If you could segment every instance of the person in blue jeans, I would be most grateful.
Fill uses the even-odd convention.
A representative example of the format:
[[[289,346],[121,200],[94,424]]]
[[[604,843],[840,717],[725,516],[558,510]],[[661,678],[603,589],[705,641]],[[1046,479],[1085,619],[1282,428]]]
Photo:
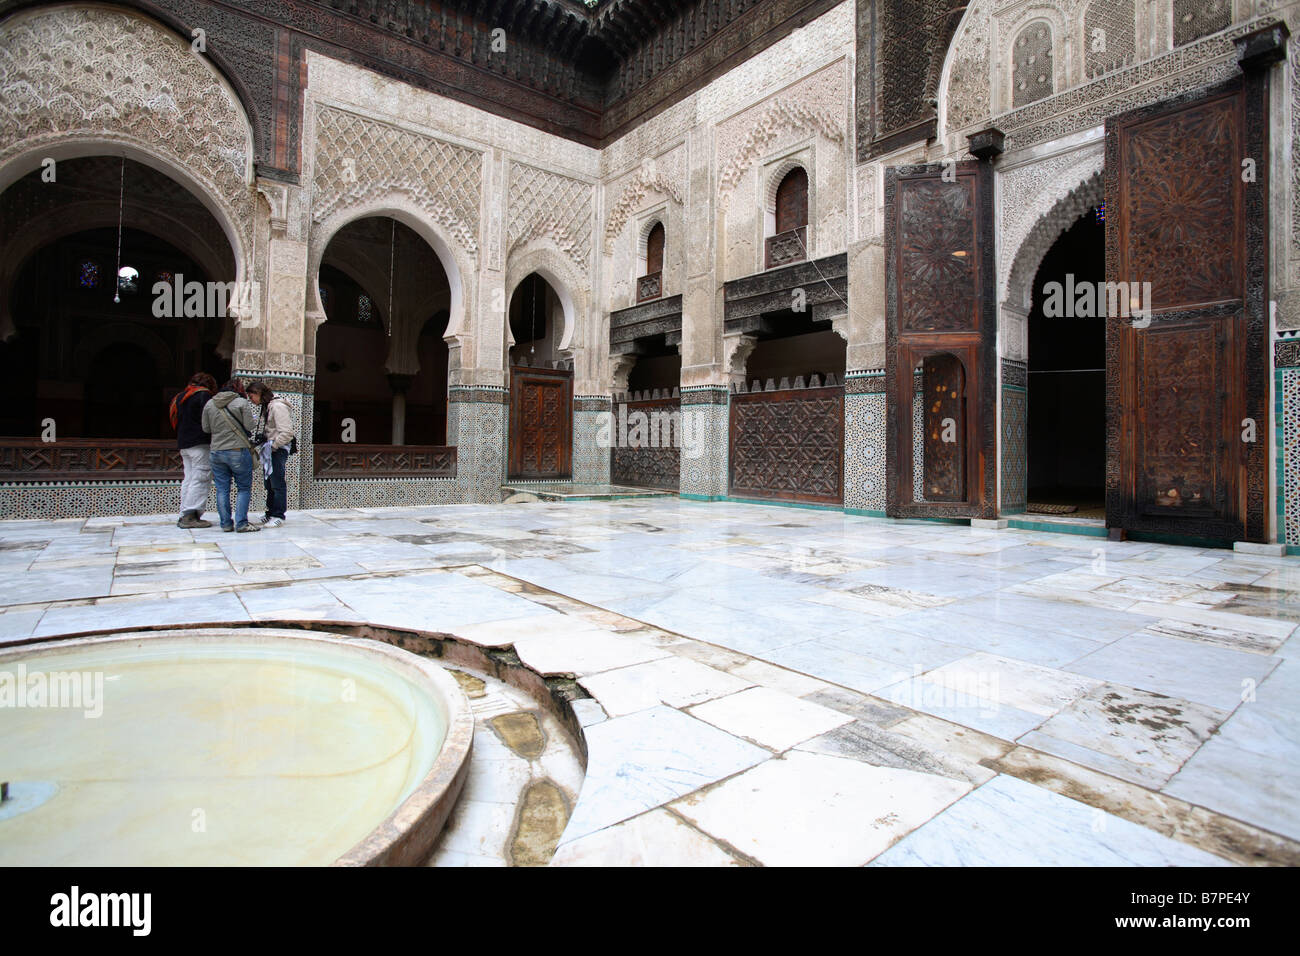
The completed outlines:
[[[246,385],[247,398],[259,408],[259,426],[254,441],[261,453],[266,493],[266,512],[262,527],[281,527],[286,521],[287,496],[285,470],[295,440],[290,405],[286,400],[275,395],[267,383],[261,380],[256,380]]]
[[[238,379],[231,379],[204,407],[201,422],[203,431],[211,435],[210,463],[216,491],[217,505],[222,531],[244,533],[261,531],[260,526],[249,523],[247,514],[251,495],[251,482],[254,464],[250,436],[256,423],[256,415],[252,406],[242,394],[243,388]],[[236,489],[236,498],[233,521],[230,504],[230,487],[233,478]]]

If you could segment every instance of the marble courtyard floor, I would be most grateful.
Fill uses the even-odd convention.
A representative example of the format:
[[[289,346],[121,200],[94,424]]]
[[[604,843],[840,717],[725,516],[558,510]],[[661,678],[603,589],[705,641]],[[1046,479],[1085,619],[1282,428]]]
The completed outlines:
[[[472,645],[513,649],[521,663],[543,675],[573,675],[592,699],[573,703],[585,735],[587,774],[560,787],[574,803],[553,861],[557,864],[1300,864],[1300,643],[1300,560],[1058,534],[864,518],[829,511],[656,499],[292,513],[285,526],[249,536],[177,529],[171,517],[0,522],[0,643],[111,629],[313,621],[446,633]],[[495,863],[514,810],[494,787],[471,776],[458,811],[457,841],[442,851],[443,863]]]

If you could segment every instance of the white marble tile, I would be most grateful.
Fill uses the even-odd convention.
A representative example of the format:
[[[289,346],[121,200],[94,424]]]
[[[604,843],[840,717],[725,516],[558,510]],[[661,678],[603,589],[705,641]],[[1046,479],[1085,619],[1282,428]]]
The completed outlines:
[[[31,636],[44,613],[44,609],[34,609],[30,610],[9,611],[0,615],[0,643],[21,640]]]
[[[233,592],[201,597],[154,600],[144,598],[127,600],[113,599],[98,604],[52,607],[46,611],[35,631],[35,636],[44,637],[126,627],[203,623],[246,622],[250,620],[248,612]]]
[[[820,678],[829,683],[868,693],[897,683],[907,677],[911,670],[897,664],[883,661],[814,640],[776,648],[761,655],[768,661],[801,673]]]
[[[515,644],[516,652],[524,663],[543,675],[562,674],[588,675],[668,657],[669,652],[636,639],[608,631],[575,629],[569,632],[540,635],[520,639]]]
[[[336,599],[334,595],[319,584],[311,583],[296,583],[284,586],[240,589],[237,594],[253,620],[288,620],[363,621],[362,617],[346,605]]]
[[[1295,840],[1300,840],[1300,802],[1295,798],[1300,789],[1300,765],[1295,760],[1279,761],[1275,756],[1252,752],[1216,738],[1204,745],[1173,778],[1163,792]]]
[[[1226,866],[1222,859],[1124,819],[1015,778],[1001,775],[968,795],[877,857],[872,866]]]
[[[581,795],[561,842],[566,843],[659,806],[769,758],[770,753],[670,707],[657,707],[619,718],[613,718],[587,728],[588,765]]]
[[[817,735],[851,722],[852,718],[839,712],[767,687],[756,687],[691,707],[691,714],[735,735],[780,752]]]
[[[1240,701],[1245,681],[1260,682],[1276,665],[1276,661],[1269,657],[1144,633],[1119,640],[1068,665],[1069,671],[1114,683],[1199,703],[1230,712]]]
[[[799,697],[828,690],[833,686],[827,682],[806,676],[790,669],[776,666],[760,660],[750,660],[740,666],[730,668],[730,672],[748,683],[769,687]]]
[[[657,809],[563,845],[557,850],[551,866],[688,867],[737,866],[739,862],[714,842],[667,811]]]
[[[609,716],[615,717],[652,707],[662,703],[681,708],[733,693],[751,686],[752,682],[687,658],[669,656],[651,662],[610,670],[583,678],[581,683],[601,704]]]
[[[878,767],[850,759],[794,751],[765,763],[703,793],[693,794],[672,804],[672,808],[700,828],[766,865],[805,866],[859,866],[970,790],[970,783],[906,770]]]

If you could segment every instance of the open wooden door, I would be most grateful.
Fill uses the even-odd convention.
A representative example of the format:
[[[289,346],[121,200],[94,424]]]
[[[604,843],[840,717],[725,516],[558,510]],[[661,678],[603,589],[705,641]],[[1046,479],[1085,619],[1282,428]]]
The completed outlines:
[[[908,166],[886,169],[887,357],[887,515],[898,517],[994,517],[996,428],[996,320],[994,286],[993,175],[989,162],[971,161],[955,164]]]
[[[1265,87],[1258,77],[1248,75],[1222,86],[1112,118],[1106,123],[1107,282],[1129,284],[1118,288],[1120,301],[1150,301],[1150,313],[1107,315],[1107,525],[1113,529],[1215,541],[1265,540],[1268,430],[1267,302],[1267,136]]]
[[[511,373],[510,439],[509,478],[528,479],[558,479],[571,477],[572,435],[573,412],[572,408],[573,378],[572,371],[513,367]]]

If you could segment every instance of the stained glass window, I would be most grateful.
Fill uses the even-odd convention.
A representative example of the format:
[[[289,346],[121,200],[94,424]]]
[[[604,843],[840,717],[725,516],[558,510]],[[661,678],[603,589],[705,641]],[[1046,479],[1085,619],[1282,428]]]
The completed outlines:
[[[80,263],[78,274],[78,280],[80,287],[87,289],[94,289],[98,287],[100,278],[100,268],[97,262],[91,260],[87,260]]]
[[[358,296],[357,314],[359,322],[366,323],[371,322],[372,312],[371,301],[368,295],[363,293]]]
[[[1106,219],[1106,204],[1104,201],[1095,208],[1095,213],[1097,222],[1104,223]]]
[[[329,292],[327,288],[323,286],[319,286],[318,289],[321,302],[324,308],[328,309],[330,304],[329,297]]]
[[[155,284],[159,283],[163,283],[169,286],[173,284],[174,276],[170,271],[161,271],[156,274],[154,280]]]

